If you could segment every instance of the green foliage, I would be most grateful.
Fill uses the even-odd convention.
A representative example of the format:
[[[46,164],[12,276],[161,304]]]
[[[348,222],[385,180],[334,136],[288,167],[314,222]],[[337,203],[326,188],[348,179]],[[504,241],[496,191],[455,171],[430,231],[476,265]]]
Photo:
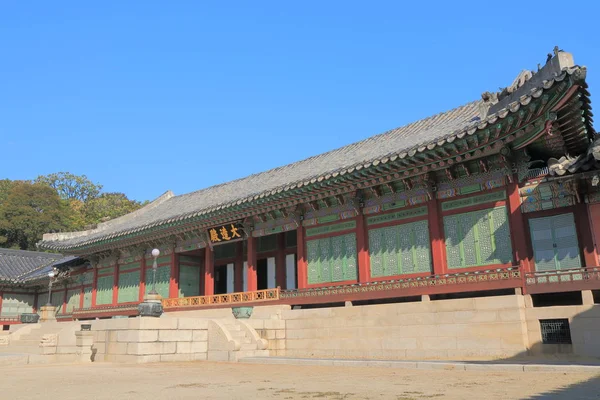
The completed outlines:
[[[43,233],[68,230],[72,225],[69,208],[53,189],[45,185],[26,182],[17,182],[12,185],[0,207],[0,246],[7,247],[34,250],[38,241],[42,238]]]
[[[27,249],[34,249],[44,233],[81,230],[91,225],[121,216],[139,209],[147,203],[128,199],[124,193],[100,193],[102,185],[91,182],[85,175],[79,176],[66,172],[60,172],[38,177],[33,181],[12,181],[8,179],[0,179],[0,247]]]
[[[88,200],[84,205],[83,210],[87,223],[97,223],[108,219],[112,219],[134,211],[140,208],[143,204],[134,200],[129,200],[125,194],[116,192],[117,193],[103,193],[96,197]]]
[[[65,172],[60,172],[47,175],[42,175],[36,178],[35,182],[45,184],[55,189],[59,196],[63,199],[68,200],[73,199],[85,202],[90,199],[97,197],[102,189],[102,185],[96,184],[89,180],[85,174],[80,176]]]

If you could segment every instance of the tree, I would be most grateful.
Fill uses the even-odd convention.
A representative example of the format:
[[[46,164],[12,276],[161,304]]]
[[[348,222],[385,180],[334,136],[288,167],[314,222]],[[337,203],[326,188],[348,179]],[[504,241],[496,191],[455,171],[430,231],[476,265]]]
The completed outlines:
[[[37,242],[41,240],[44,233],[68,230],[72,225],[69,208],[51,187],[41,184],[33,184],[26,182],[13,182],[12,186],[0,208],[0,246],[7,247],[35,250]]]
[[[65,172],[59,172],[46,175],[38,176],[35,181],[37,183],[41,183],[47,185],[56,190],[60,198],[67,200],[75,199],[85,203],[90,199],[96,198],[99,194],[103,186],[99,184],[96,184],[89,180],[85,174],[80,176]]]
[[[122,193],[114,192],[112,193],[103,193],[97,197],[90,199],[84,204],[83,209],[86,221],[91,224],[118,217],[134,211],[146,204],[138,201],[128,199],[126,195]]]
[[[8,194],[14,183],[14,182],[8,179],[1,179],[0,182],[0,205],[4,202]]]

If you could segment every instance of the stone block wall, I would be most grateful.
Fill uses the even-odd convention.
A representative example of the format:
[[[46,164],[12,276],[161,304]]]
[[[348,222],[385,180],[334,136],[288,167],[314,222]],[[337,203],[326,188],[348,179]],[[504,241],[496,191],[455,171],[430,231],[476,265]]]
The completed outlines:
[[[364,306],[281,311],[281,318],[285,324],[285,348],[276,354],[297,357],[318,357],[396,359],[485,359],[506,358],[526,354],[528,345],[527,328],[524,317],[524,296],[511,295],[490,297],[373,305]]]
[[[129,319],[117,319],[94,321],[93,325],[94,343],[92,350],[94,361],[124,362],[135,363],[170,361],[184,361],[207,360],[208,344],[209,320],[192,318],[131,318]]]
[[[291,310],[291,307],[287,305],[279,305],[275,306],[262,306],[254,308],[251,318],[247,321],[250,326],[255,329],[262,339],[266,340],[268,344],[268,348],[270,356],[285,356],[286,334],[286,321],[282,318],[283,312]]]
[[[586,300],[586,292],[584,291],[583,305],[571,306],[531,307],[531,300],[527,301],[528,306],[525,310],[525,315],[530,345],[530,354],[538,356],[543,355],[573,355],[581,357],[592,357],[596,358],[600,357],[600,305]],[[571,333],[572,345],[564,345],[542,344],[542,339],[540,323],[542,319],[568,319]]]

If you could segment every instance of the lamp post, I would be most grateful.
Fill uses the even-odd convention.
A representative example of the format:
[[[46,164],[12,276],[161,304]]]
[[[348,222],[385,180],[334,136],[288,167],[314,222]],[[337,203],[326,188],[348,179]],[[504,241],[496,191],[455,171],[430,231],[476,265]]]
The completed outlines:
[[[157,259],[160,254],[160,250],[155,248],[156,249],[153,249],[151,253],[153,257],[153,267],[152,265],[153,274],[152,289],[149,293],[149,294],[154,295],[159,295],[156,291],[155,283],[156,283],[157,260]]]
[[[55,277],[55,273],[54,270],[53,270],[48,273],[49,281],[49,290],[47,304],[45,305],[50,306],[52,306],[51,299],[51,293],[52,289],[53,279]]]
[[[138,315],[144,317],[160,317],[163,312],[161,297],[156,290],[156,286],[157,258],[159,257],[160,253],[159,249],[154,248],[151,253],[153,258],[153,262],[152,271],[153,271],[152,288],[146,295],[143,302],[138,305]]]

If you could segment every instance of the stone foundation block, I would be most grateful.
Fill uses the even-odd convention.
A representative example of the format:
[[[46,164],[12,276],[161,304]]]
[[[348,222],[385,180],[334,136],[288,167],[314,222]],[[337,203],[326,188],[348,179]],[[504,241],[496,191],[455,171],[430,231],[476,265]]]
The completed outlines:
[[[229,352],[227,351],[212,350],[207,352],[207,360],[212,361],[229,361]]]
[[[206,342],[192,342],[191,345],[190,351],[193,353],[204,353],[208,351],[208,343]]]
[[[160,361],[163,362],[179,362],[192,361],[192,357],[190,353],[186,354],[168,354],[160,355]]]
[[[176,342],[177,346],[176,347],[176,353],[179,354],[187,354],[192,353],[192,342]]]
[[[204,319],[196,318],[198,319],[190,318],[179,318],[178,329],[183,330],[208,330],[208,320]]]
[[[272,319],[268,320],[264,320],[264,328],[267,329],[285,329],[286,325],[284,320]]]
[[[122,354],[127,354],[128,352],[128,343],[122,343],[118,342],[114,341],[116,342],[109,342],[106,346],[106,353],[115,355]]]
[[[194,330],[192,336],[192,341],[207,341],[208,339],[208,331],[206,330]]]
[[[133,355],[144,355],[167,354],[174,354],[176,351],[177,342],[149,342],[147,343],[128,343],[127,353]]]
[[[159,332],[158,341],[192,341],[192,330],[160,330]]]

